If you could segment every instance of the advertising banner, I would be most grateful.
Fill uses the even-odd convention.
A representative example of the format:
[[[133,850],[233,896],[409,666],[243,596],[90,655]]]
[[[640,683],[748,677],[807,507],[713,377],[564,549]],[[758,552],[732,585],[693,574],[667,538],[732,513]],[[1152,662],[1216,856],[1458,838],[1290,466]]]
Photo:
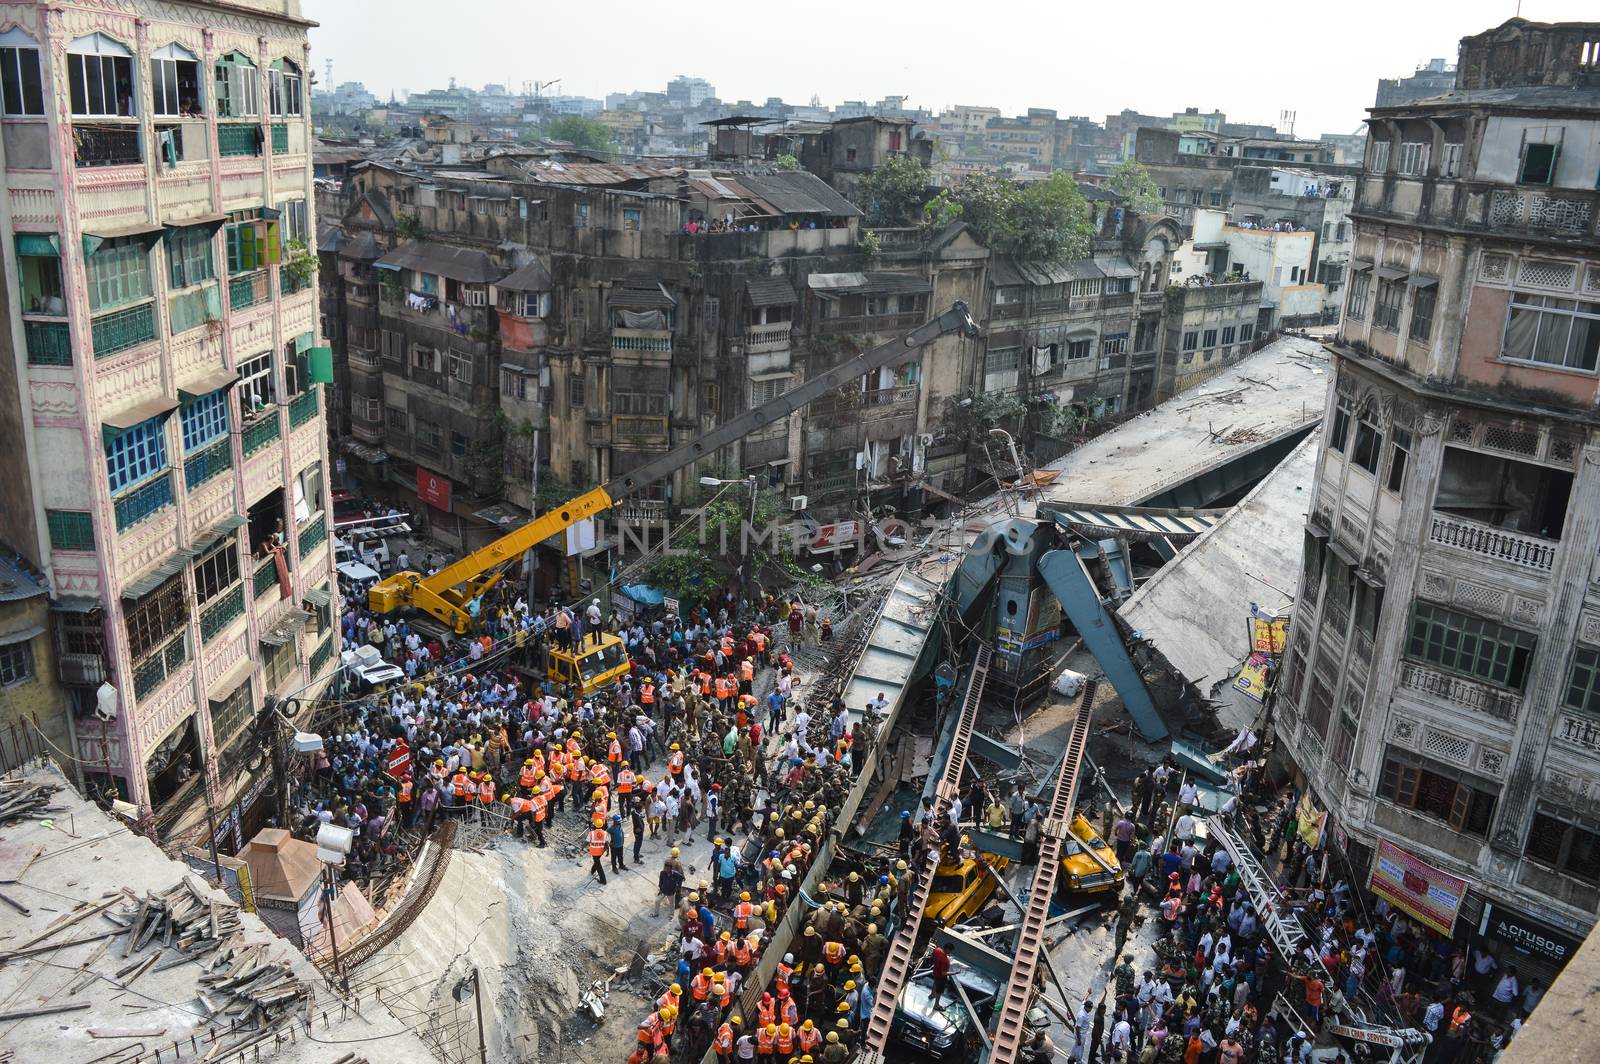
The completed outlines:
[[[1368,888],[1441,934],[1450,935],[1467,887],[1466,881],[1434,867],[1385,840],[1379,840]]]
[[[452,486],[451,481],[419,466],[416,471],[416,488],[419,499],[429,505],[446,512],[450,512]]]

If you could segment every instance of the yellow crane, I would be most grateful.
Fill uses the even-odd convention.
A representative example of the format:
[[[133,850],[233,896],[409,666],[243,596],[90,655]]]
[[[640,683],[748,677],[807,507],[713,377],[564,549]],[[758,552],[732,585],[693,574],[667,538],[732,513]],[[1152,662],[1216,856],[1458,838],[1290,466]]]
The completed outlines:
[[[460,634],[472,627],[479,599],[500,580],[507,567],[535,545],[585,519],[600,516],[633,493],[798,410],[824,394],[882,366],[904,361],[916,349],[953,331],[974,337],[978,330],[964,302],[956,302],[940,316],[817,376],[639,467],[569,501],[431,575],[408,571],[396,572],[374,584],[369,592],[369,608],[382,615],[406,606],[427,612]]]

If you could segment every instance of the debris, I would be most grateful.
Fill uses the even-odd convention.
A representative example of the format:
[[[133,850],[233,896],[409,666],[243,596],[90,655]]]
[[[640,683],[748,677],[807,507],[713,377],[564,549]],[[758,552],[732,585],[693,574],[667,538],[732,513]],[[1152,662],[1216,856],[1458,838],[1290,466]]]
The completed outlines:
[[[166,1033],[167,1027],[102,1028],[96,1027],[88,1029],[89,1035],[94,1038],[109,1039],[128,1038],[159,1037]]]
[[[45,811],[52,805],[53,797],[60,788],[50,784],[37,784],[13,793],[0,796],[0,824],[11,822],[29,814]]]
[[[68,1012],[85,1010],[91,1007],[90,1003],[84,1002],[64,1005],[46,1006],[36,1008],[15,1010],[0,1013],[0,1022],[14,1020],[18,1020]]]

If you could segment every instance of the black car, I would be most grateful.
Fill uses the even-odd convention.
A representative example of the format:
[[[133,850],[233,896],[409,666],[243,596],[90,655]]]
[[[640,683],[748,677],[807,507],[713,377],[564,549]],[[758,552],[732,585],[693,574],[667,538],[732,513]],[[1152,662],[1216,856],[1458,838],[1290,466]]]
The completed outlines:
[[[986,976],[971,968],[953,963],[950,977],[953,984],[959,982],[977,1015],[973,1015],[951,985],[935,1006],[932,974],[927,970],[917,973],[905,987],[891,1026],[890,1041],[912,1051],[919,1060],[958,1061],[975,1059],[981,1044],[977,1026],[988,1027],[1000,987]]]

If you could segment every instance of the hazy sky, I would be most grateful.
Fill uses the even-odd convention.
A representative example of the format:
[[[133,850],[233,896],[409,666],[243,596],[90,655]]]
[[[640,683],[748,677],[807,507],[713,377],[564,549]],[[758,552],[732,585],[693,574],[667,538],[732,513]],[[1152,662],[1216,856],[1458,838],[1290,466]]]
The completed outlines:
[[[707,78],[722,100],[782,98],[796,104],[818,95],[824,105],[905,94],[909,105],[937,111],[952,104],[992,105],[1011,115],[1036,105],[1100,119],[1125,107],[1160,115],[1189,106],[1223,111],[1233,120],[1276,125],[1281,110],[1297,111],[1296,133],[1353,132],[1372,103],[1377,78],[1404,75],[1432,56],[1454,61],[1459,37],[1493,27],[1516,14],[1517,0],[1346,0],[1342,2],[1120,3],[1046,0],[730,2],[502,0],[302,0],[306,16],[322,23],[310,35],[318,78],[331,58],[334,83],[361,81],[374,93],[443,87],[452,75],[465,86],[562,79],[550,92],[602,97],[608,92],[661,88],[677,73]],[[1597,0],[1522,0],[1522,16],[1539,22],[1595,18]]]

